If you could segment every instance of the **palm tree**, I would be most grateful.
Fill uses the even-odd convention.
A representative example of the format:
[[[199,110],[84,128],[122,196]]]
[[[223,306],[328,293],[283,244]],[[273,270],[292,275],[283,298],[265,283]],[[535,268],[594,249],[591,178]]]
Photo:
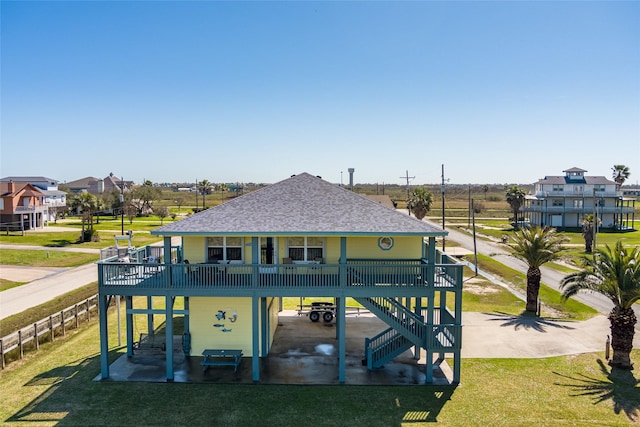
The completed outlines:
[[[409,210],[413,210],[414,214],[417,219],[422,220],[426,215],[429,211],[433,202],[433,197],[430,192],[423,188],[415,188],[411,194],[407,202]]]
[[[206,198],[206,194],[210,194],[213,188],[213,184],[207,180],[205,179],[198,184],[198,188],[202,194],[203,196],[203,209],[206,209],[205,198]]]
[[[629,167],[622,165],[614,165],[612,168],[613,178],[617,185],[617,188],[620,189],[623,184],[628,178],[630,175]]]
[[[94,233],[93,224],[93,217],[96,212],[103,208],[103,201],[94,195],[89,193],[84,192],[74,196],[72,203],[72,207],[77,210],[81,217],[82,230],[81,241],[83,242],[91,240]],[[87,229],[85,232],[85,223],[87,223]]]
[[[640,300],[640,247],[625,248],[619,239],[612,250],[608,244],[604,248],[596,249],[596,256],[592,257],[583,256],[584,270],[567,276],[562,280],[561,285],[564,300],[583,290],[602,294],[611,300],[615,304],[608,317],[610,322],[613,356],[609,364],[613,367],[628,370],[633,368],[630,358],[637,319],[632,306],[636,301]]]
[[[548,262],[559,259],[563,249],[562,244],[569,240],[566,237],[559,235],[555,229],[550,227],[537,227],[526,227],[513,235],[514,244],[511,246],[513,250],[512,256],[523,261],[528,265],[527,276],[526,307],[526,311],[535,313],[537,310],[537,303],[541,278],[540,266]]]
[[[217,189],[221,192],[221,202],[224,203],[224,193],[225,191],[229,191],[229,189],[228,185],[224,183],[221,183],[217,185]]]
[[[520,208],[524,202],[525,196],[525,192],[521,188],[516,185],[506,188],[506,201],[510,206],[512,210],[514,219],[514,228],[517,229],[518,227],[518,212]]]
[[[482,190],[484,194],[484,198],[486,201],[487,197],[487,194],[489,190],[489,186],[486,184],[482,186]]]
[[[594,238],[594,214],[587,214],[583,217],[582,226],[582,234],[585,240],[585,253],[592,253],[592,245]]]

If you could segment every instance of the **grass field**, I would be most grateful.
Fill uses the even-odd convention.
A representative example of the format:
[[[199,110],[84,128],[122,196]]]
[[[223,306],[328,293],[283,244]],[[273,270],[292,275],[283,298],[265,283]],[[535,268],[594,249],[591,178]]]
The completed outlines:
[[[121,233],[112,231],[103,231],[98,233],[100,236],[100,241],[96,242],[77,243],[81,232],[79,228],[78,231],[48,231],[28,232],[23,236],[17,234],[9,235],[0,235],[0,243],[4,244],[25,245],[30,245],[48,247],[64,247],[85,248],[98,249],[116,245],[114,235]],[[143,246],[163,240],[146,233],[134,233],[132,244],[135,246]]]
[[[463,359],[462,382],[458,387],[423,386],[313,386],[96,382],[92,380],[100,373],[98,353],[99,337],[97,323],[76,333],[48,345],[48,349],[31,355],[0,373],[3,392],[0,419],[7,425],[49,426],[54,425],[85,426],[123,426],[127,425],[158,426],[172,425],[201,426],[426,426],[436,422],[444,426],[625,426],[640,423],[640,383],[631,372],[610,372],[600,353],[537,359]],[[109,317],[111,334],[110,342],[115,344],[115,315]],[[112,348],[111,360],[122,354],[123,349]],[[639,360],[640,352],[635,349],[631,358]]]

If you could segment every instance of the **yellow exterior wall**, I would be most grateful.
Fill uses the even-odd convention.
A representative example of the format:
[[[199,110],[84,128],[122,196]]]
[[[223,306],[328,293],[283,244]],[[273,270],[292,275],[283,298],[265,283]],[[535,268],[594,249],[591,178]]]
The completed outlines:
[[[192,356],[198,356],[206,349],[241,349],[245,357],[251,357],[253,348],[252,333],[252,299],[245,297],[238,298],[230,297],[191,297],[189,301],[190,326],[192,350]],[[268,298],[267,303],[269,322],[269,346],[273,341],[273,337],[278,325],[278,302],[273,298]],[[225,311],[226,319],[216,319],[217,310]],[[237,317],[234,323],[230,318],[237,312]],[[217,327],[213,325],[224,325],[224,327]],[[258,348],[262,348],[261,341]],[[224,333],[225,329],[230,331]]]
[[[347,238],[347,258],[371,258],[382,259],[386,258],[393,259],[419,259],[422,255],[422,237],[406,236],[408,237],[393,237],[394,242],[393,247],[389,250],[382,250],[378,245],[378,237],[351,237]]]
[[[189,261],[191,264],[198,263],[202,263],[206,261],[206,255],[205,238],[200,236],[184,236],[183,239],[183,251],[184,259]]]
[[[382,250],[378,245],[378,237],[347,237],[347,258],[364,258],[419,259],[422,255],[423,238],[418,236],[402,236],[393,238],[394,244],[390,250]],[[191,263],[199,263],[206,262],[206,246],[205,237],[197,236],[188,236],[183,239],[184,249],[184,258]],[[340,237],[327,237],[325,241],[325,263],[332,264],[338,264],[340,256]],[[277,242],[277,263],[282,263],[284,258],[288,257],[287,248],[287,237],[278,237]],[[244,236],[244,264],[252,264],[252,254],[251,237]]]

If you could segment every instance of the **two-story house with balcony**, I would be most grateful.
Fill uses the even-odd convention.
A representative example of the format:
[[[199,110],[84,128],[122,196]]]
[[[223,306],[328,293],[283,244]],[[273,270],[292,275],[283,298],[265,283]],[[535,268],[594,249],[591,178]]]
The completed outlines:
[[[547,176],[535,183],[534,192],[526,196],[521,210],[525,219],[533,225],[548,226],[559,228],[574,228],[581,227],[584,216],[588,214],[592,214],[597,217],[600,228],[625,230],[633,227],[635,198],[623,197],[622,192],[618,191],[615,182],[603,176],[585,176],[586,170],[575,167],[563,171],[565,176]]]
[[[113,296],[124,296],[126,303],[127,355],[134,356],[134,316],[146,316],[149,331],[154,331],[153,316],[160,315],[165,319],[166,381],[173,381],[174,315],[183,316],[183,350],[189,358],[205,358],[207,354],[233,354],[249,360],[253,381],[260,381],[261,359],[268,358],[278,324],[281,297],[318,297],[335,302],[337,364],[326,367],[328,376],[337,378],[340,383],[346,382],[346,298],[353,298],[388,326],[362,342],[363,363],[372,370],[382,367],[407,350],[425,354],[425,382],[432,383],[434,368],[445,361],[445,354],[451,357],[454,384],[459,382],[461,357],[462,265],[436,249],[436,238],[447,235],[445,231],[310,174],[302,173],[151,231],[164,239],[164,247],[137,248],[125,261],[113,258],[98,263],[101,342],[101,379],[110,379],[107,307]],[[134,307],[132,297],[148,297],[146,308]],[[163,309],[151,302],[152,298],[164,301]],[[156,263],[143,262],[151,257]]]
[[[0,179],[0,182],[8,182],[12,181],[16,184],[28,183],[39,189],[44,194],[43,205],[47,208],[43,218],[45,224],[56,219],[57,208],[65,207],[67,203],[66,197],[67,193],[58,189],[59,182],[53,179],[41,176],[28,176],[24,177],[7,177]]]
[[[71,192],[75,194],[85,192],[98,196],[115,190],[120,191],[130,191],[133,185],[133,181],[126,181],[119,178],[113,173],[111,173],[106,177],[102,179],[91,177],[87,177],[66,183]]]
[[[3,230],[11,230],[15,231],[24,230],[29,230],[44,227],[45,219],[47,208],[44,204],[45,195],[41,190],[29,183],[16,183],[11,180],[7,181],[0,181],[0,228]]]

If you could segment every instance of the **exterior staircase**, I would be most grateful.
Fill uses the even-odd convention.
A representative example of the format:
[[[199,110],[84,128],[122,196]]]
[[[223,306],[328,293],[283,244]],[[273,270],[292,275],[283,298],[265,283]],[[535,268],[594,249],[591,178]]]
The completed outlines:
[[[385,297],[365,297],[355,299],[391,327],[371,339],[365,339],[365,356],[366,364],[369,369],[379,368],[413,346],[426,348],[427,342],[427,325],[420,316],[416,314],[393,298]]]

